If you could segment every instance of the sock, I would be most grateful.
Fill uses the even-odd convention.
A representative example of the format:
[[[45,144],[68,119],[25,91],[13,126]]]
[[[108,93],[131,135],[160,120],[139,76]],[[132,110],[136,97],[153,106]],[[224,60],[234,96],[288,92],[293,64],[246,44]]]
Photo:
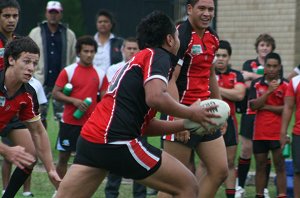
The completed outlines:
[[[244,159],[240,157],[239,159],[238,168],[238,179],[239,187],[240,185],[243,189],[244,188],[248,173],[248,172],[250,168],[251,158],[249,159]]]
[[[226,197],[229,198],[234,198],[235,196],[235,194],[236,190],[234,189],[227,189],[225,191],[226,193]]]
[[[256,194],[256,198],[264,198],[264,195],[258,194]]]
[[[14,171],[11,177],[8,185],[6,189],[5,188],[5,192],[2,197],[3,198],[10,198],[15,197],[16,194],[20,188],[24,183],[26,180],[30,175],[32,171],[32,169],[27,168],[21,169],[17,167]]]
[[[276,197],[279,198],[287,198],[287,195],[283,194],[280,194]]]
[[[269,178],[270,178],[271,166],[271,160],[272,159],[268,158],[266,169],[266,178],[267,176],[266,180],[266,184],[265,188],[268,188]]]

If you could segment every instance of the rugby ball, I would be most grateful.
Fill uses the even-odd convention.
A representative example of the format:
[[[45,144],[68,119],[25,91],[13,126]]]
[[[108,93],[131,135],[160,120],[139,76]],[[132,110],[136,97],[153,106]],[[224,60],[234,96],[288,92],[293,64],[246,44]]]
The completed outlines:
[[[230,114],[230,109],[229,105],[225,102],[221,100],[217,99],[209,99],[207,100],[202,101],[198,104],[204,108],[209,107],[213,105],[217,105],[217,107],[210,110],[211,113],[216,114],[221,116],[222,117],[215,118],[211,118],[212,121],[216,123],[216,125],[212,125],[206,122],[206,126],[207,130],[200,124],[187,119],[184,120],[184,127],[192,133],[195,134],[200,135],[211,134],[213,133],[222,126],[224,125],[228,118]]]

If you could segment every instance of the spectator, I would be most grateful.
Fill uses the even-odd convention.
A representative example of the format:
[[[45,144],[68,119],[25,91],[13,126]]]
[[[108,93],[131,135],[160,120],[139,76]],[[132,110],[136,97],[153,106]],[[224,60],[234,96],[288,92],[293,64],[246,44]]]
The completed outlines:
[[[221,96],[223,100],[229,104],[231,110],[230,115],[227,121],[227,129],[223,137],[225,142],[227,154],[227,159],[229,170],[228,176],[225,182],[226,190],[226,194],[227,198],[235,198],[236,175],[235,164],[235,160],[237,149],[238,139],[237,122],[235,104],[236,101],[241,101],[244,97],[246,90],[243,77],[240,71],[232,69],[229,63],[232,52],[231,46],[229,42],[221,39],[220,43],[219,48],[216,53],[216,60],[214,64],[215,66],[217,78]]]
[[[29,35],[37,44],[41,51],[41,56],[38,64],[36,67],[34,75],[42,84],[44,88],[48,101],[50,101],[51,93],[55,82],[61,70],[66,66],[76,62],[76,57],[75,48],[76,38],[74,33],[65,25],[61,23],[63,9],[61,3],[57,1],[48,1],[46,9],[45,14],[46,20],[30,31]],[[57,120],[60,120],[62,114],[63,108],[63,104],[58,102],[54,99],[52,100],[54,115]],[[46,118],[49,103],[47,107],[40,113]]]
[[[79,58],[79,62],[70,65],[64,68],[60,73],[55,83],[53,91],[53,97],[59,101],[64,102],[64,110],[60,124],[56,148],[59,152],[58,161],[56,168],[57,172],[62,179],[66,175],[68,162],[71,152],[76,152],[76,143],[82,127],[93,111],[97,103],[97,94],[99,89],[103,96],[107,88],[107,80],[104,73],[101,69],[93,67],[93,59],[97,49],[97,44],[93,38],[89,36],[84,36],[79,38],[76,44],[76,52]],[[62,92],[64,87],[68,83],[72,83],[73,88],[69,97]],[[73,114],[77,109],[79,109],[83,112],[85,112],[81,118],[76,118]],[[92,99],[92,103],[89,106],[83,101],[88,97]]]
[[[265,58],[265,67],[264,76],[253,81],[250,88],[249,97],[249,105],[252,110],[257,111],[255,121],[253,139],[253,151],[256,162],[256,174],[255,178],[256,192],[256,197],[264,197],[264,189],[267,182],[266,171],[269,150],[271,151],[277,177],[278,197],[286,197],[286,180],[285,165],[280,143],[281,116],[283,109],[284,101],[284,97],[288,84],[281,76],[281,58],[277,53],[271,52]]]
[[[9,182],[10,176],[11,174],[12,164],[11,162],[4,158],[2,162],[2,177],[3,189],[2,194],[4,194]],[[43,105],[47,103],[47,99],[44,92],[43,88],[41,84],[37,79],[33,78],[31,78],[29,82],[29,84],[36,90],[38,102],[41,108],[41,105]],[[28,130],[24,124],[16,118],[6,126],[2,131],[2,133],[8,133],[12,130],[15,130],[10,133],[19,133],[23,131],[24,130],[28,131]],[[27,180],[24,182],[23,189],[23,196],[28,197],[32,197],[34,196],[32,192],[31,191],[31,184],[30,186],[31,180],[31,176],[29,176]],[[10,146],[14,146],[10,140],[10,139],[6,137],[2,137],[2,142]]]
[[[187,9],[188,19],[183,23],[178,26],[180,46],[177,56],[179,60],[170,80],[168,90],[174,98],[180,101],[181,104],[188,106],[199,100],[205,100],[209,98],[221,98],[213,64],[215,53],[219,46],[219,41],[216,32],[209,27],[210,23],[213,19],[215,11],[214,0],[187,0]],[[220,186],[225,180],[228,173],[228,169],[225,144],[220,129],[216,133],[200,136],[184,131],[181,133],[165,136],[163,146],[164,150],[179,160],[187,167],[189,167],[192,150],[195,150],[201,161],[197,167],[196,174],[199,181],[199,197],[215,197],[217,191]],[[160,192],[158,197],[171,197],[161,192]],[[209,154],[214,152],[214,156]]]
[[[13,117],[18,114],[20,120],[25,122],[30,132],[24,131],[21,133],[10,132],[9,134],[0,133],[2,137],[8,136],[11,140],[13,144],[18,146],[10,147],[0,142],[0,153],[9,161],[17,166],[11,177],[10,182],[7,187],[3,196],[5,198],[13,198],[19,189],[30,175],[36,160],[33,156],[35,156],[35,148],[38,156],[44,164],[49,177],[52,183],[57,187],[60,179],[57,173],[56,173],[52,158],[49,140],[45,129],[40,119],[38,110],[39,108],[35,91],[28,83],[33,74],[35,66],[39,59],[39,47],[30,38],[26,37],[13,40],[6,46],[4,56],[4,65],[5,69],[0,72],[0,89],[1,101],[0,105],[1,119],[0,130],[2,131]]]
[[[97,14],[96,18],[96,22],[97,32],[94,37],[98,45],[97,53],[96,54],[93,62],[94,66],[99,67],[105,72],[107,71],[108,67],[112,65],[122,61],[123,59],[121,51],[122,44],[124,40],[118,37],[117,37],[112,33],[114,29],[116,24],[112,14],[108,11],[104,10],[100,10]]]
[[[251,162],[252,150],[252,142],[254,121],[256,112],[251,110],[248,106],[248,100],[249,88],[252,81],[262,76],[261,74],[257,74],[257,70],[259,66],[264,66],[265,62],[265,58],[267,54],[275,50],[276,47],[274,38],[268,34],[263,33],[259,35],[256,39],[255,44],[254,44],[256,52],[258,55],[256,59],[251,59],[246,61],[243,65],[242,73],[247,87],[247,91],[243,101],[237,103],[237,112],[242,113],[241,120],[240,129],[241,147],[241,151],[238,164],[238,186],[236,190],[236,198],[244,197],[245,193],[244,188]],[[267,181],[268,181],[271,168],[271,161],[269,158],[268,163],[266,170]],[[265,198],[269,198],[268,188],[266,184],[265,191]]]
[[[130,61],[131,58],[139,51],[138,44],[136,38],[132,37],[130,37],[124,40],[124,41],[121,49],[123,57],[123,61],[112,66],[108,68],[106,75],[109,82],[111,81],[113,77],[121,67],[125,65],[126,62]],[[121,183],[122,177],[117,175],[113,173],[109,173],[107,179],[107,181],[105,189],[105,194],[106,198],[117,198],[119,194],[119,188]],[[145,198],[146,196],[146,187],[140,184],[135,181],[133,181],[133,197],[136,198]],[[145,140],[146,142],[146,137]]]

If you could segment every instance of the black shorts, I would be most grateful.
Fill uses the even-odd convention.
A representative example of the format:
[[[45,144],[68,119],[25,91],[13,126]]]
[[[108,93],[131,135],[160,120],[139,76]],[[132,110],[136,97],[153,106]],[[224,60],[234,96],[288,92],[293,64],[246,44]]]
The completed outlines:
[[[3,137],[7,137],[10,131],[14,130],[15,129],[25,129],[27,128],[23,122],[18,119],[18,117],[14,117],[6,126],[0,133],[0,136]]]
[[[294,172],[296,173],[300,173],[300,135],[297,135],[293,134],[292,137],[292,154],[293,164]]]
[[[90,142],[86,140],[80,136],[78,140],[76,154],[74,161],[74,164],[79,164],[91,167],[100,168],[107,170],[115,174],[126,178],[130,178],[138,180],[143,179],[151,175],[156,171],[157,171],[161,164],[161,157],[162,151],[146,142],[139,139],[135,139],[127,141],[120,141],[112,143],[106,144],[98,144]]]
[[[246,114],[242,114],[241,118],[240,131],[240,135],[246,138],[251,140],[253,139],[254,123],[255,118],[255,114],[249,114],[251,115]]]
[[[72,125],[60,122],[60,127],[57,142],[56,148],[57,150],[62,151],[72,152],[76,151],[76,146],[78,137],[79,137],[82,126],[74,125]]]
[[[231,116],[230,115],[227,121],[227,125],[228,124],[226,133],[223,136],[226,147],[233,146],[238,144],[238,136],[236,128],[233,117]]]
[[[256,154],[267,153],[271,150],[281,149],[280,148],[280,141],[278,140],[253,140],[253,153]]]

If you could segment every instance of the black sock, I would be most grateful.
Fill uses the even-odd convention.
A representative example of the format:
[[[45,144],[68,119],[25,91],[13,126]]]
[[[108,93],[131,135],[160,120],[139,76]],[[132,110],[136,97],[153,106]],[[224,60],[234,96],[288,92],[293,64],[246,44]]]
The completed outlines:
[[[257,193],[256,198],[264,198],[264,195],[258,195]]]
[[[266,184],[265,188],[268,188],[268,184],[270,176],[271,168],[271,160],[272,159],[268,158],[266,169],[266,178],[267,176],[266,180]]]
[[[225,190],[227,198],[234,198],[235,196],[235,194],[236,190],[234,189],[227,189]]]
[[[250,168],[251,158],[249,159],[244,159],[240,157],[239,159],[238,168],[238,179],[239,187],[240,185],[243,189],[244,188],[248,173],[248,172]]]
[[[8,185],[6,189],[5,188],[5,192],[2,197],[3,198],[13,198],[24,183],[26,180],[30,175],[32,171],[32,169],[28,169],[28,168],[21,169],[17,167],[14,171],[11,177]]]

